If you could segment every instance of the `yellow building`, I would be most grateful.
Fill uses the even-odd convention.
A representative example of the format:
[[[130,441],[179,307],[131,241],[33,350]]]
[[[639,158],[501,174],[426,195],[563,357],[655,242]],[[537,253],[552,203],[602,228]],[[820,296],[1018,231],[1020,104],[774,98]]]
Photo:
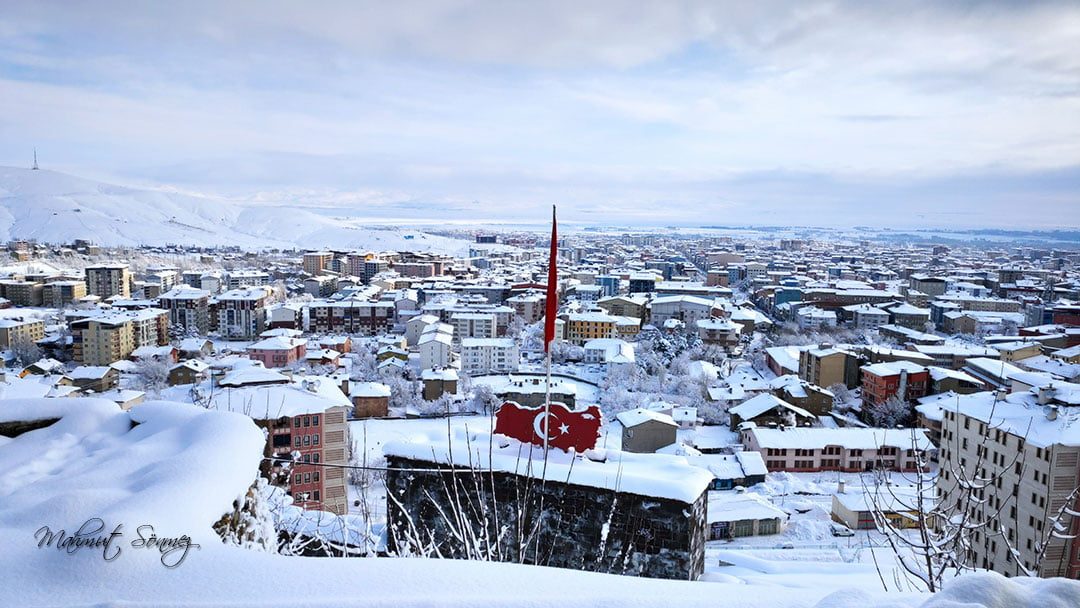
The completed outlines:
[[[44,322],[33,319],[12,319],[0,319],[0,349],[6,349],[16,344],[32,344],[44,338],[45,330]]]
[[[600,338],[618,338],[617,324],[618,318],[603,312],[588,312],[586,313],[574,313],[567,316],[565,327],[566,340],[581,347],[587,341]]]
[[[88,366],[105,366],[128,357],[135,348],[134,324],[130,318],[114,316],[85,319],[72,323],[74,353],[76,361]]]

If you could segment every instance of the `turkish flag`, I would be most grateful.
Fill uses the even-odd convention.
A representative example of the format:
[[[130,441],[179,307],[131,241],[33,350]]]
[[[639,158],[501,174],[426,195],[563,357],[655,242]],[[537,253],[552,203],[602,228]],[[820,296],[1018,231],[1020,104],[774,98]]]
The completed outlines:
[[[572,410],[564,404],[557,402],[550,404],[547,412],[543,406],[535,407],[522,406],[513,401],[503,402],[496,412],[495,432],[523,442],[543,446],[546,434],[548,446],[567,451],[572,449],[579,453],[594,448],[599,437],[602,420],[601,412],[598,406],[592,405],[583,410]]]
[[[557,250],[558,252],[555,208],[553,205],[552,227],[549,256],[549,264],[546,291],[544,337],[544,351],[548,353],[551,343],[555,337],[555,319],[558,311],[557,268]]]

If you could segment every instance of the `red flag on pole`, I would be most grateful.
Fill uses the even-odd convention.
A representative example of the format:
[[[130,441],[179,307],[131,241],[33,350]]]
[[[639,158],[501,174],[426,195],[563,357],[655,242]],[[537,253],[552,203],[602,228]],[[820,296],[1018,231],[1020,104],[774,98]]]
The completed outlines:
[[[555,337],[555,320],[558,308],[557,275],[556,259],[558,250],[555,209],[553,204],[552,226],[547,284],[546,289],[546,301],[544,335],[544,352],[549,352],[550,345]]]

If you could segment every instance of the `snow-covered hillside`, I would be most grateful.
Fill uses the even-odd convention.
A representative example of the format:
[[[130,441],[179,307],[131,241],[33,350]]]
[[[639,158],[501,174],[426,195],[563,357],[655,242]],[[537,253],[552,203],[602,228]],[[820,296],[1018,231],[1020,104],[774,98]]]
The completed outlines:
[[[243,202],[164,191],[131,188],[104,183],[47,170],[34,171],[22,168],[0,167],[0,239],[20,238],[57,243],[83,238],[108,246],[150,244],[217,245],[237,245],[248,248],[286,247],[432,251],[461,255],[467,251],[467,242],[390,226],[374,226],[316,213],[309,210],[255,202]]]

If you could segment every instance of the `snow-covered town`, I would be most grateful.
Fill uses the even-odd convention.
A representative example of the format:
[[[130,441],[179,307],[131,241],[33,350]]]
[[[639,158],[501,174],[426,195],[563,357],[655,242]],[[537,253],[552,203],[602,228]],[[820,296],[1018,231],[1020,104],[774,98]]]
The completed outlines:
[[[230,565],[245,551],[294,560],[315,572],[332,557],[374,561],[439,558],[536,564],[614,576],[695,581],[677,593],[692,601],[712,595],[708,583],[763,585],[806,599],[849,588],[870,594],[939,591],[957,577],[1010,577],[1080,577],[1080,542],[1074,542],[1080,507],[1080,252],[1070,247],[905,244],[789,230],[776,234],[586,232],[544,233],[479,231],[460,243],[466,255],[393,251],[103,247],[87,241],[59,244],[13,241],[3,268],[0,339],[6,369],[0,387],[5,543],[22,564],[61,560],[69,571],[87,564],[38,551],[35,529],[68,527],[97,516],[109,521],[152,521],[161,534],[187,533],[201,545],[181,566],[193,570],[212,544]]]
[[[1080,608],[1080,4],[1053,0],[1022,2],[631,0],[370,0],[141,2],[40,0],[0,4],[0,608],[433,608]]]

